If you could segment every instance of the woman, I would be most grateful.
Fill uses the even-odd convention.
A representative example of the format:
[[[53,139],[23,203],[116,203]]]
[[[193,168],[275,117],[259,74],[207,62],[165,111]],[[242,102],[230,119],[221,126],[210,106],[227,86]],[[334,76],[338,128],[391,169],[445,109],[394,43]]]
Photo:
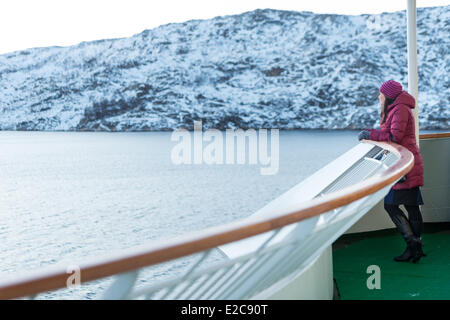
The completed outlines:
[[[395,261],[410,261],[415,262],[419,261],[421,257],[425,255],[422,250],[423,243],[420,237],[422,232],[423,224],[422,218],[419,206],[423,204],[420,188],[424,184],[423,173],[423,164],[421,155],[416,141],[415,132],[415,123],[412,111],[415,107],[415,98],[403,90],[401,84],[392,80],[390,80],[381,84],[379,98],[381,106],[381,121],[380,130],[366,130],[359,133],[358,140],[367,139],[378,141],[391,141],[403,146],[413,153],[414,157],[414,165],[410,172],[396,183],[391,189],[384,200],[384,207],[387,212],[405,240],[407,244],[407,248],[401,255],[394,258]],[[403,204],[408,213],[409,220],[398,206]]]

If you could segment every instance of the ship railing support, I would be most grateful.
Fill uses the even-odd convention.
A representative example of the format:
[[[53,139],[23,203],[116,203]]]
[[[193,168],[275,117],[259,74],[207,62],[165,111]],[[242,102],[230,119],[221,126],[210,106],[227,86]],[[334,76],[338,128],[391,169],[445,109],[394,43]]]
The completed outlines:
[[[245,299],[262,298],[270,289],[300,273],[317,259],[320,254],[382,198],[393,184],[409,171],[413,164],[413,156],[406,148],[395,144],[367,141],[358,145],[301,183],[286,198],[285,194],[274,200],[277,205],[267,205],[266,215],[256,215],[224,225],[215,227],[167,241],[154,243],[124,250],[105,257],[94,258],[77,264],[81,269],[81,283],[88,283],[95,280],[115,276],[111,286],[97,298],[106,299]],[[0,299],[32,296],[66,287],[67,278],[66,267],[53,266],[48,269],[0,281]],[[179,259],[193,259],[198,259],[183,275],[149,285],[142,278],[148,269]],[[320,187],[312,198],[300,200],[303,194],[311,191],[313,185]],[[337,161],[338,171],[331,167]],[[360,159],[353,159],[358,153]]]

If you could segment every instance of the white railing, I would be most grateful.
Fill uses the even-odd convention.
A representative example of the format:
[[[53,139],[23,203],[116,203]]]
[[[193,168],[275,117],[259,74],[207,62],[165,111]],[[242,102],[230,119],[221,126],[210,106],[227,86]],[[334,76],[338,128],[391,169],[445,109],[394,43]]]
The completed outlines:
[[[327,212],[246,240],[224,246],[220,249],[232,256],[234,252],[241,252],[238,256],[218,264],[201,268],[201,264],[211,252],[212,249],[204,252],[197,263],[181,277],[132,291],[120,298],[171,299],[203,299],[250,299],[264,296],[264,291],[269,291],[270,287],[288,278],[292,278],[308,266],[319,257],[322,252],[384,197],[392,183],[377,192],[346,205]],[[398,160],[394,155],[377,146],[360,146],[349,151],[348,155],[356,156],[358,152],[361,156],[334,181],[328,181],[328,186],[319,192],[315,197],[322,197],[326,195],[365,180],[386,169]],[[341,165],[346,166],[349,162],[338,159],[324,171],[337,170]],[[305,194],[304,188],[311,189],[311,180],[315,179],[314,174],[307,185],[303,184],[300,188],[296,189],[296,194]],[[280,199],[276,199],[270,205],[281,203]],[[242,255],[242,250],[249,251]],[[322,173],[317,174],[322,178]]]
[[[393,184],[410,170],[413,164],[413,155],[403,147],[393,144],[369,142],[361,143],[264,207],[249,218],[205,230],[173,240],[125,250],[109,256],[79,263],[82,283],[114,275],[115,281],[99,298],[105,299],[263,299],[270,288],[282,282],[287,282],[314,262],[324,250],[357,221],[385,195]],[[68,276],[65,266],[55,266],[23,277],[17,277],[0,281],[0,298],[14,298],[29,296],[65,287]],[[137,283],[139,273],[148,267],[195,254],[198,259],[182,276],[145,286]],[[224,260],[214,263],[208,262],[208,257],[217,251],[224,255]]]

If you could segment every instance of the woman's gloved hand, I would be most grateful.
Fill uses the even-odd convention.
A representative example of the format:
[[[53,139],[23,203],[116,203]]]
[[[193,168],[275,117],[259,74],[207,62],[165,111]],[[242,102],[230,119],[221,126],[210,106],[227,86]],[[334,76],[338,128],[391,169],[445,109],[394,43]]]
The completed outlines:
[[[365,131],[361,131],[358,135],[358,139],[359,141],[364,140],[362,139],[368,140],[370,136],[370,131],[364,130]]]

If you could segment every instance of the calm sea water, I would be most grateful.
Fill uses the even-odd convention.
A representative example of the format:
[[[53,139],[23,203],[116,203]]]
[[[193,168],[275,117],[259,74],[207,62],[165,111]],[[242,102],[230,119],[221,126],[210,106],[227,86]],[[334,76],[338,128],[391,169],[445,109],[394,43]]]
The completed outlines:
[[[279,142],[279,169],[276,175],[260,175],[260,164],[206,165],[175,165],[171,159],[171,151],[177,143],[170,140],[171,132],[139,133],[9,132],[0,132],[0,278],[41,268],[53,264],[90,258],[158,240],[167,239],[190,232],[233,221],[248,216],[356,144],[356,131],[281,131]],[[108,284],[111,279],[104,279],[75,290],[63,290],[43,295],[44,298],[96,298]],[[185,259],[175,264],[164,264],[144,273],[138,281],[144,284],[178,274],[187,268],[189,261]]]

